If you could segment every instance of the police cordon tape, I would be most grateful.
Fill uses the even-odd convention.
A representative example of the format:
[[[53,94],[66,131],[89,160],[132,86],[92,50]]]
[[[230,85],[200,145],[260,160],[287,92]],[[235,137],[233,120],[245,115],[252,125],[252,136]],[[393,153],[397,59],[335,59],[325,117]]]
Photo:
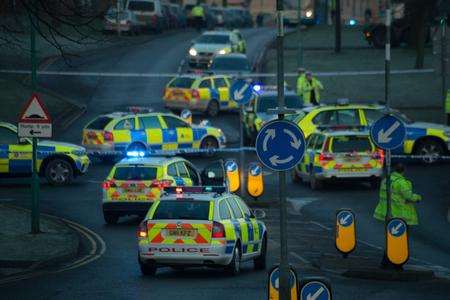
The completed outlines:
[[[242,151],[255,152],[257,148],[253,147],[236,147],[234,148],[220,148],[198,149],[186,148],[188,149],[166,150],[151,149],[144,151],[110,151],[88,150],[84,151],[80,150],[69,151],[50,151],[38,150],[38,155],[67,154],[81,156],[85,154],[93,156],[127,156],[127,152],[143,152],[143,156],[172,156],[182,154],[204,154],[227,153],[237,153]],[[392,155],[392,159],[399,159],[428,160],[450,160],[450,155],[436,156],[438,155]],[[3,149],[0,149],[0,154],[4,153],[16,155],[31,155],[31,152],[19,151],[11,151]]]

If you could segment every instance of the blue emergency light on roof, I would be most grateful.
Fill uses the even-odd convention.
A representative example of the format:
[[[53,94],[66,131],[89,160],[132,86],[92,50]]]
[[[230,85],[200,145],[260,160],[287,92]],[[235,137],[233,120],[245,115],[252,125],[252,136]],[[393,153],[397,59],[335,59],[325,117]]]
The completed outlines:
[[[349,21],[349,25],[353,26],[357,24],[357,21],[354,19],[350,19]]]
[[[145,155],[145,151],[127,151],[126,153],[127,157],[144,157]]]
[[[253,85],[253,89],[255,92],[259,92],[261,89],[261,85],[257,84],[255,84]]]
[[[194,193],[199,193],[197,194],[206,193],[212,193],[221,194],[227,191],[226,187],[222,186],[193,186],[189,187],[183,186],[170,186],[168,187],[164,187],[164,192],[170,194]]]

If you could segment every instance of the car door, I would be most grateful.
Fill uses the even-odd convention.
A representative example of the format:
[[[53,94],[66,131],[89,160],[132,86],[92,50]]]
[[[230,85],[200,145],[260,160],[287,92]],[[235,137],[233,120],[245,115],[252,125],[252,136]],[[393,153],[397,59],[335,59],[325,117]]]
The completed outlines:
[[[183,181],[183,185],[186,186],[193,186],[193,181],[192,181],[187,168],[184,162],[182,161],[180,161],[176,163],[177,171],[178,171],[178,175]]]
[[[136,128],[135,118],[134,117],[130,117],[119,121],[114,127],[113,130],[113,139],[115,143],[115,149],[120,151],[121,150],[127,150],[125,149],[120,149],[124,147],[125,147],[133,141],[132,130],[133,132]]]
[[[362,113],[364,117],[363,120],[363,124],[369,126],[370,126],[385,115],[386,114],[382,111],[378,109],[364,109],[363,108]]]
[[[310,170],[310,166],[314,163],[314,149],[315,143],[318,137],[318,135],[316,134],[312,134],[307,138],[307,142],[305,154],[302,160],[299,170],[301,174],[305,175],[309,174]]]
[[[151,115],[149,116],[145,116],[139,117],[139,126],[140,134],[144,134],[146,139],[146,143],[151,150],[162,150],[163,142],[163,131],[160,119],[155,115]]]
[[[244,220],[244,215],[235,197],[231,197],[226,199],[226,200],[230,207],[232,211],[233,215],[232,223],[235,229],[236,235],[240,239],[241,243],[242,251],[242,255],[249,254],[249,243],[250,239],[249,232],[249,227],[245,219]]]
[[[184,181],[179,175],[177,167],[177,162],[174,162],[167,165],[167,174],[170,180],[171,180],[175,183],[172,185],[179,186],[185,186]]]
[[[193,131],[190,125],[179,118],[175,116],[165,115],[162,118],[164,122],[162,131],[163,133],[163,149],[166,150],[189,149],[193,149]]]
[[[236,196],[235,199],[240,207],[244,215],[244,219],[247,225],[248,235],[248,242],[247,253],[256,253],[259,249],[261,245],[262,237],[263,232],[261,227],[256,218],[253,214],[249,208],[242,199]]]
[[[223,77],[217,77],[215,78],[214,79],[214,89],[218,91],[219,97],[219,102],[221,109],[237,108],[237,105],[235,101],[231,101],[229,91],[229,85],[225,78]]]
[[[23,143],[19,143],[17,132],[11,128],[0,126],[0,174],[27,174],[31,173],[32,169],[32,145],[28,139],[22,139]]]
[[[195,167],[190,163],[186,161],[184,163],[189,174],[189,177],[192,183],[192,186],[200,186],[201,181],[200,180],[200,175]]]
[[[200,100],[198,101],[208,101],[212,99],[216,99],[217,100],[219,96],[216,92],[216,94],[213,93],[212,84],[212,80],[209,78],[205,78],[199,83],[198,88],[199,96]]]

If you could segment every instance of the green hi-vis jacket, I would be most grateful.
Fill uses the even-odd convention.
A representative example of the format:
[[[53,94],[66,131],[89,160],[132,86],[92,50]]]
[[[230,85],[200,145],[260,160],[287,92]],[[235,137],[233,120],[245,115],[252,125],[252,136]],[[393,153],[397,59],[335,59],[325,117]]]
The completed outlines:
[[[392,203],[391,207],[392,217],[402,218],[406,221],[408,225],[418,225],[418,215],[415,206],[415,202],[421,201],[421,196],[412,192],[412,183],[399,173],[393,172],[391,175],[391,195]],[[386,181],[384,179],[381,184],[379,196],[379,202],[374,213],[374,218],[384,221],[387,211]]]
[[[303,75],[298,77],[297,82],[297,94],[302,97],[303,97],[304,104],[310,104],[311,102],[311,91],[314,90],[317,103],[321,102],[320,101],[320,90],[323,90],[323,86],[321,82],[320,81],[313,77],[311,82],[306,79],[305,75]]]

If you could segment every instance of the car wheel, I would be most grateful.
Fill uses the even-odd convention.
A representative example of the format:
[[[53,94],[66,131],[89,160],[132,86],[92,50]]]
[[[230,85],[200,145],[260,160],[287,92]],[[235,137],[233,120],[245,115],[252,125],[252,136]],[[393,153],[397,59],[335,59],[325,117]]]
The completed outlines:
[[[261,248],[261,255],[254,259],[254,268],[257,270],[263,270],[266,268],[267,246],[267,240],[266,236],[264,236],[262,241]]]
[[[227,273],[234,276],[239,274],[240,272],[241,255],[240,250],[240,245],[238,244],[237,243],[233,252],[233,256],[232,259],[228,265],[226,269]]]
[[[48,182],[52,185],[66,185],[70,183],[73,179],[73,169],[71,164],[67,160],[56,158],[58,159],[52,159],[46,166],[45,171],[45,175]]]
[[[421,142],[420,143],[415,150],[415,154],[417,155],[426,156],[421,160],[425,163],[435,163],[439,158],[441,156],[444,154],[444,149],[440,143],[434,140],[426,140]]]
[[[157,268],[155,264],[154,263],[146,262],[142,262],[139,258],[139,263],[140,269],[142,274],[146,276],[152,276],[156,275]]]
[[[103,212],[104,219],[107,224],[117,224],[119,217],[119,215],[114,213],[108,212]]]
[[[218,149],[218,141],[211,137],[206,137],[201,143],[200,148],[204,150],[214,149]],[[215,155],[214,154],[213,152],[212,152],[207,152],[202,155],[208,157]]]
[[[219,104],[217,100],[211,100],[208,105],[207,109],[207,113],[210,117],[214,117],[218,115],[220,107],[219,108]]]
[[[309,179],[310,188],[313,190],[319,190],[323,187],[323,183],[320,179],[316,178],[315,173],[312,166],[311,165],[311,169]]]

